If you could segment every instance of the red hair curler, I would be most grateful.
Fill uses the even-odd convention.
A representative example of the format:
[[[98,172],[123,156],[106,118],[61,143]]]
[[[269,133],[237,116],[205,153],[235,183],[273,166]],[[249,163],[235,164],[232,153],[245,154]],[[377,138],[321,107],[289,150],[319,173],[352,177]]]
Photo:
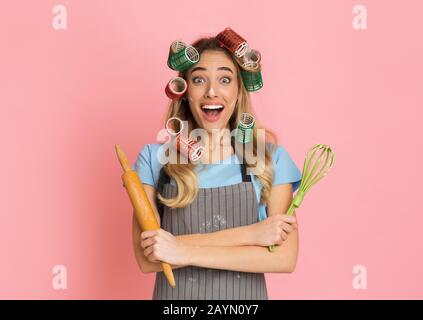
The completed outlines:
[[[217,37],[218,42],[221,47],[225,47],[237,57],[239,58],[243,56],[249,49],[249,47],[245,39],[243,38],[238,34],[230,28],[228,27],[223,31],[218,34]]]
[[[175,77],[170,80],[166,86],[165,91],[166,94],[170,99],[175,100],[180,98],[183,96],[187,89],[187,85],[186,80],[180,77]]]

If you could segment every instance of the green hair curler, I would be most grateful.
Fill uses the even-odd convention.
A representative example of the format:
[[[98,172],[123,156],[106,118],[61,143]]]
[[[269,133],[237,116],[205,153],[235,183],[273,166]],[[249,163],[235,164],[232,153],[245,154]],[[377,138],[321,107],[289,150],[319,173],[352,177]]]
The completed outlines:
[[[175,40],[177,41],[173,41],[170,47],[168,57],[167,63],[168,67],[172,69],[170,62],[171,56],[177,53],[187,47],[187,44],[179,40]]]
[[[304,163],[302,176],[302,180],[300,186],[287,211],[286,215],[293,215],[297,207],[298,209],[303,200],[305,195],[309,190],[313,186],[323,178],[328,173],[329,169],[333,166],[335,155],[329,146],[322,144],[316,144],[307,154]],[[270,252],[274,252],[274,245],[267,247]],[[315,157],[319,150],[321,151],[317,158]]]
[[[254,92],[260,90],[263,86],[263,81],[260,68],[258,63],[250,61],[247,67],[249,69],[242,69],[241,72],[243,83],[247,91],[252,92]]]
[[[238,142],[245,144],[253,141],[253,132],[255,121],[254,117],[251,115],[247,113],[242,113],[241,116],[237,129],[236,136]]]
[[[172,69],[181,72],[183,72],[187,70],[192,66],[199,61],[199,54],[197,50],[192,46],[189,46],[170,56],[170,65]]]

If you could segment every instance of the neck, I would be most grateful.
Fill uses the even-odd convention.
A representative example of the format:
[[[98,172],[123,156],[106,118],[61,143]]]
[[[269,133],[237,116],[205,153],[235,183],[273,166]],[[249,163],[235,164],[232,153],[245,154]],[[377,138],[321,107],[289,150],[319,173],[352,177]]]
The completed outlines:
[[[222,129],[215,129],[210,133],[208,133],[208,142],[204,143],[205,149],[205,153],[202,158],[202,163],[211,163],[219,161],[225,159],[233,154],[233,150],[231,144],[231,137],[228,133],[229,127],[228,130]]]

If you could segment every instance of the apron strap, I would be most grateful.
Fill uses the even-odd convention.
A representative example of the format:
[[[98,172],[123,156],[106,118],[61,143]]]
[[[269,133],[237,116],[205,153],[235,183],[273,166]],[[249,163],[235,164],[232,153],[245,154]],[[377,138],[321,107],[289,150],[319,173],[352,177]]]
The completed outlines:
[[[245,163],[241,163],[241,167],[242,179],[243,182],[251,182],[251,176],[247,174],[247,167]]]
[[[165,169],[165,166],[162,166],[161,170],[160,170],[158,182],[157,187],[157,191],[159,194],[163,196],[164,185],[170,183],[170,178]],[[157,202],[156,200],[158,212],[159,214],[161,220],[163,216],[163,203],[162,203],[158,200]]]

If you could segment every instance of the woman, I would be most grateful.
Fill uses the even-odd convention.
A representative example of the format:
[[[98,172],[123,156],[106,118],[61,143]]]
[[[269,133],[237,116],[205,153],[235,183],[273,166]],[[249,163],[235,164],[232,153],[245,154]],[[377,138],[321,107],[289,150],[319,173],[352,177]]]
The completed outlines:
[[[239,65],[231,53],[218,45],[216,38],[203,38],[192,44],[200,54],[200,61],[180,75],[188,84],[188,89],[183,99],[171,101],[166,120],[174,116],[188,122],[190,130],[200,128],[207,131],[209,138],[204,141],[205,149],[199,164],[180,164],[169,163],[161,165],[159,159],[163,155],[159,144],[148,144],[141,151],[134,166],[141,179],[161,226],[160,230],[141,232],[134,216],[133,225],[133,243],[138,264],[144,273],[157,272],[154,290],[153,299],[268,299],[264,273],[269,272],[291,273],[295,269],[298,251],[298,230],[295,216],[285,215],[292,199],[292,194],[299,186],[301,174],[287,152],[281,146],[276,147],[274,135],[267,133],[268,137],[273,137],[273,144],[267,144],[264,156],[255,164],[249,164],[235,152],[234,143],[225,143],[224,133],[235,129],[242,113],[253,114],[248,93],[243,85]],[[159,260],[172,265],[177,287],[172,289],[165,279]],[[256,124],[253,143],[255,156],[258,143],[262,143],[257,134],[257,129],[261,127]],[[255,166],[265,168],[256,175],[249,175],[246,170]],[[270,253],[267,246],[276,244],[275,251]],[[217,131],[222,134],[211,134]]]

